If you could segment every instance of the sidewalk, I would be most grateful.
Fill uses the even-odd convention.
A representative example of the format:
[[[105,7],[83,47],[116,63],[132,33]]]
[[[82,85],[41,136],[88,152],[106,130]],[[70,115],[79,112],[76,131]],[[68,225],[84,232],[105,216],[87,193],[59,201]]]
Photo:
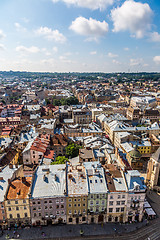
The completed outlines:
[[[146,221],[140,223],[124,224],[107,223],[102,225],[91,224],[89,225],[65,225],[61,226],[57,225],[47,226],[43,226],[42,228],[38,227],[34,227],[26,229],[18,229],[15,235],[13,232],[13,229],[5,231],[2,237],[0,237],[0,240],[4,240],[6,239],[6,235],[9,234],[9,239],[17,239],[16,235],[19,234],[19,239],[31,239],[56,239],[66,238],[70,239],[74,237],[80,237],[80,230],[83,230],[84,234],[84,236],[110,235],[128,233],[136,230],[146,225]]]

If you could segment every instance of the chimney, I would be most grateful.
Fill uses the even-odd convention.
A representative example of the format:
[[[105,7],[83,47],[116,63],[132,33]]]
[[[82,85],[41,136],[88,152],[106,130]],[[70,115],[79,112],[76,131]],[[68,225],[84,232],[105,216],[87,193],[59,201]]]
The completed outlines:
[[[11,184],[11,179],[8,179],[8,184]]]
[[[13,165],[11,164],[9,164],[9,168],[12,169],[13,169]]]
[[[22,177],[22,183],[25,183],[26,181],[26,177]]]

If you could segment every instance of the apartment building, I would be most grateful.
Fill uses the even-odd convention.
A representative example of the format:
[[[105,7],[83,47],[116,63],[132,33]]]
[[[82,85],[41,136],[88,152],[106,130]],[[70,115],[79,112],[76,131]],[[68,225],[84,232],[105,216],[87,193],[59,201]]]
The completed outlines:
[[[23,177],[21,178],[15,178],[14,180],[10,180],[10,178],[8,182],[8,187],[4,200],[5,200],[5,204],[6,216],[8,222],[8,226],[13,226],[30,225],[31,221],[30,216],[29,194],[30,189],[32,180],[32,177]]]
[[[88,182],[88,191],[89,189],[88,196],[88,223],[100,223],[107,222],[107,206],[108,190],[104,172],[104,170],[100,163],[98,162],[85,162],[84,165],[86,169],[87,178]]]
[[[71,165],[71,163],[68,163],[67,182],[67,188],[68,192],[66,201],[67,217],[67,223],[70,224],[80,224],[87,223],[87,207],[88,187],[86,174],[86,171],[83,165]]]
[[[32,225],[44,225],[62,223],[66,223],[66,171],[66,167],[65,163],[60,165],[43,165],[38,167],[35,173],[31,191],[30,194],[30,201],[31,217]]]

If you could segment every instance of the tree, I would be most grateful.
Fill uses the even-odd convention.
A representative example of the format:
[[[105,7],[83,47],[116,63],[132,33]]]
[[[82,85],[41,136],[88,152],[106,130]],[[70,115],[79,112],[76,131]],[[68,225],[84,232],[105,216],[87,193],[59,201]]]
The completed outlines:
[[[55,158],[57,159],[56,160],[52,162],[51,161],[51,165],[64,164],[68,161],[68,160],[69,159],[64,156],[59,156]]]
[[[77,157],[79,154],[79,150],[81,147],[81,146],[74,143],[70,143],[66,148],[66,153],[67,157],[72,157],[70,158]]]

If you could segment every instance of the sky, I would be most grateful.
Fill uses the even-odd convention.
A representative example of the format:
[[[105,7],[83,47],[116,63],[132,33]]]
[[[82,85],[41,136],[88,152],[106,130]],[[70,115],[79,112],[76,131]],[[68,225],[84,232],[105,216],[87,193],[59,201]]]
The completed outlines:
[[[0,0],[0,71],[7,71],[11,70],[16,71],[49,72],[144,72],[160,72],[160,0],[125,0],[31,0]]]

